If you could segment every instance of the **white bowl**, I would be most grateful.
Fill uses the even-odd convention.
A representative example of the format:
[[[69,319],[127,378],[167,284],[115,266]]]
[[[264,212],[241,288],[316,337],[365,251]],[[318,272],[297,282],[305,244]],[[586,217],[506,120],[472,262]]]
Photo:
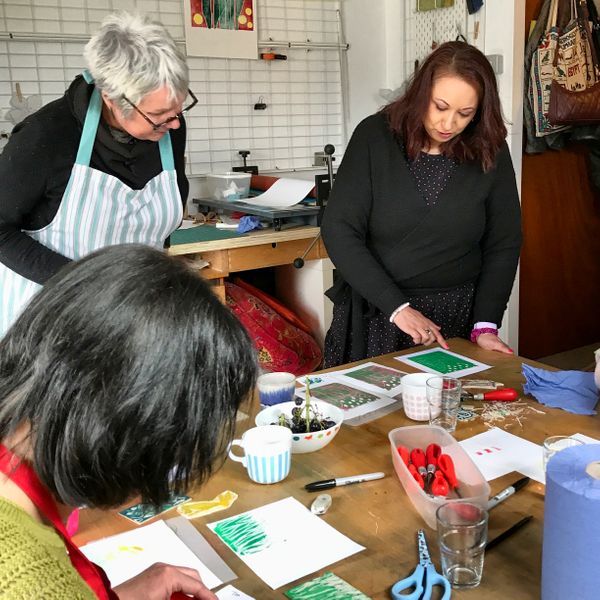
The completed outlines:
[[[331,442],[339,430],[343,421],[344,415],[341,409],[331,404],[321,401],[311,400],[311,404],[323,417],[334,421],[335,425],[325,430],[308,433],[292,433],[292,453],[306,453],[315,451],[321,449]],[[296,405],[294,401],[277,404],[269,407],[267,407],[256,415],[255,422],[257,426],[261,426],[270,425],[277,422],[280,415],[283,414],[291,419],[291,411]]]

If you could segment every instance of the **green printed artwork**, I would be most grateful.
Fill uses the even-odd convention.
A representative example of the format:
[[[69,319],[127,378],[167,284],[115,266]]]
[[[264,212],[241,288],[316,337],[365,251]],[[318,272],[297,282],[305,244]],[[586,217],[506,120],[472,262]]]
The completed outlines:
[[[164,504],[158,507],[148,504],[140,503],[127,508],[119,512],[119,514],[136,523],[141,524],[148,520],[153,518],[158,515],[171,509],[174,507],[190,500],[190,496],[172,494],[167,503]]]
[[[221,522],[216,525],[214,531],[221,538],[223,542],[239,555],[243,556],[260,552],[267,548],[270,544],[268,536],[262,525],[249,514],[243,514]]]
[[[378,400],[379,399],[376,395],[363,391],[338,383],[331,383],[311,390],[312,396],[325,402],[328,402],[342,409],[352,409]]]
[[[386,390],[390,390],[400,385],[402,374],[391,369],[374,365],[370,365],[366,367],[347,372],[346,376],[356,379],[363,382],[371,384]]]
[[[428,353],[410,357],[410,360],[424,366],[434,370],[442,374],[447,374],[462,370],[471,368],[477,365],[463,358],[460,358],[442,351],[436,351]]]
[[[337,576],[330,572],[326,572],[320,577],[299,585],[285,592],[285,595],[292,600],[368,600],[370,598]]]

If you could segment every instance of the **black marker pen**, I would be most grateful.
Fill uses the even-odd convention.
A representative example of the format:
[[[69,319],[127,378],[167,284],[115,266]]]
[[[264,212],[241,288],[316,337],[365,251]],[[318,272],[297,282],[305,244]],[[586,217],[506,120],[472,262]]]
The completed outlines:
[[[323,490],[339,486],[343,486],[358,483],[380,479],[386,475],[382,472],[374,472],[376,473],[371,473],[345,477],[313,482],[305,485],[305,489],[310,492]]]

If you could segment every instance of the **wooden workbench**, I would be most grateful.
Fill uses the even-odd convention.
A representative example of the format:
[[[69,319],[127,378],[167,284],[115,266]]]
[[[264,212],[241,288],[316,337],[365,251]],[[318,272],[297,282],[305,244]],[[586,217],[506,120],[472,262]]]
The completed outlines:
[[[202,259],[209,262],[209,266],[200,271],[204,277],[214,282],[216,292],[224,299],[224,278],[232,274],[258,268],[286,265],[292,264],[295,258],[302,256],[319,232],[319,227],[303,226],[280,231],[271,229],[255,231],[237,238],[175,245],[168,250],[169,254],[176,256],[185,256],[191,260]],[[304,259],[308,261],[328,257],[323,243],[320,238]]]
[[[412,572],[418,560],[415,535],[417,529],[425,528],[433,560],[440,571],[435,532],[426,526],[409,501],[393,469],[387,434],[392,428],[417,424],[408,420],[401,410],[358,427],[343,426],[331,444],[318,452],[293,456],[291,473],[283,482],[270,486],[261,486],[250,481],[241,465],[230,461],[201,489],[191,492],[193,499],[211,499],[228,488],[240,495],[231,509],[194,520],[194,524],[238,576],[232,585],[258,599],[283,598],[283,592],[293,584],[273,592],[207,528],[206,524],[292,495],[308,507],[317,494],[308,494],[302,487],[308,482],[361,473],[384,471],[387,476],[381,480],[329,490],[333,500],[332,508],[323,518],[334,527],[365,547],[363,551],[327,568],[375,600],[390,599],[389,589],[396,581]],[[482,584],[475,590],[453,591],[452,599],[519,600],[539,600],[540,594],[544,486],[534,481],[490,512],[489,537],[493,537],[527,514],[533,515],[533,521],[486,554]],[[522,421],[522,426],[515,422],[496,423],[508,431],[539,444],[547,435],[580,433],[600,438],[600,417],[580,416],[542,406],[530,398],[524,399],[546,414],[533,414]],[[492,365],[492,369],[476,375],[503,382],[522,390],[521,362],[536,365],[534,361],[482,350],[466,340],[450,340],[450,349]],[[81,516],[81,528],[76,540],[82,543],[131,528],[131,524],[114,513],[84,510]],[[481,418],[471,422],[459,423],[454,437],[460,440],[486,430]],[[514,473],[490,482],[492,496],[521,476]],[[404,370],[412,369],[392,359],[395,354],[381,357],[376,361]],[[240,423],[240,431],[251,425],[248,419]],[[323,571],[293,583],[313,579]],[[174,510],[166,518],[178,515]]]

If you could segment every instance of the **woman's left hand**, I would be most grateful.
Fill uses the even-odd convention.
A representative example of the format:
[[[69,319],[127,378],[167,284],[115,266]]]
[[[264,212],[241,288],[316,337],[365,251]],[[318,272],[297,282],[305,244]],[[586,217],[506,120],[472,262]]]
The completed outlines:
[[[509,354],[513,354],[513,350],[506,344],[496,335],[492,333],[483,333],[477,337],[476,344],[483,349],[495,351]]]

